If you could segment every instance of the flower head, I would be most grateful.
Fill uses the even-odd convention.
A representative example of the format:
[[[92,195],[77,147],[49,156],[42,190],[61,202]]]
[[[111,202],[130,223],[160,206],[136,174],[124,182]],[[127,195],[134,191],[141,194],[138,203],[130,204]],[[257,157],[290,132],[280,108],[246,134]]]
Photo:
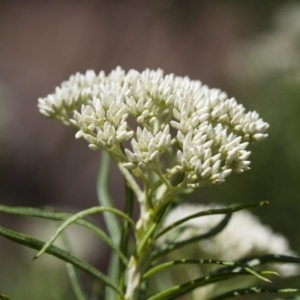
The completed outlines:
[[[48,117],[56,119],[77,129],[76,138],[84,138],[89,144],[90,149],[95,150],[102,148],[106,149],[115,159],[136,174],[146,169],[152,170],[171,184],[172,180],[180,174],[184,174],[184,182],[185,186],[197,187],[208,184],[220,184],[233,171],[239,173],[249,169],[250,161],[248,160],[250,152],[245,149],[251,143],[262,140],[267,136],[266,131],[269,125],[262,120],[256,112],[245,112],[245,108],[233,98],[228,98],[225,93],[217,89],[212,89],[196,80],[191,80],[187,77],[178,77],[172,74],[164,75],[162,70],[147,70],[140,72],[133,70],[126,72],[119,67],[106,76],[102,71],[98,75],[93,71],[87,71],[85,75],[77,73],[55,90],[55,93],[39,99],[39,108],[41,113]],[[162,162],[168,160],[164,167]]]

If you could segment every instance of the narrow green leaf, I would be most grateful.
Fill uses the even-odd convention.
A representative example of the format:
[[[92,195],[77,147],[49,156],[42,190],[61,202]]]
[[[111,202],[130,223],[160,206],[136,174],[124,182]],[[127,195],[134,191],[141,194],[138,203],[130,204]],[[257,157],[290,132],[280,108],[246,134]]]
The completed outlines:
[[[269,282],[271,281],[267,279],[248,267],[242,264],[230,261],[215,260],[207,259],[181,259],[179,260],[175,260],[164,263],[161,264],[152,268],[144,274],[143,279],[143,280],[147,280],[148,278],[161,271],[165,269],[176,265],[187,264],[210,264],[228,266],[238,268],[248,272],[254,276],[260,279]],[[272,272],[273,275],[276,272]]]
[[[78,300],[85,300],[86,298],[86,296],[82,289],[81,284],[77,275],[75,268],[72,264],[68,263],[66,263],[67,270],[70,281],[75,295],[77,299]]]
[[[68,219],[60,226],[59,227],[56,232],[35,257],[36,258],[37,258],[42,255],[45,251],[56,239],[67,227],[73,223],[76,223],[77,220],[96,213],[109,212],[114,214],[124,219],[129,222],[130,225],[134,228],[135,228],[135,224],[132,219],[122,212],[116,209],[108,207],[102,207],[96,206],[98,207],[93,207],[79,212],[73,215]]]
[[[111,255],[109,267],[108,271],[109,277],[114,281],[112,282],[118,283],[120,289],[122,292],[125,288],[124,278],[125,274],[125,266],[121,264],[121,263],[113,252]],[[124,209],[125,214],[131,217],[133,212],[134,199],[134,195],[132,190],[126,182],[125,179],[125,211]],[[123,230],[121,239],[120,244],[120,248],[122,252],[127,256],[128,250],[129,235],[130,229],[130,224],[126,221],[124,221],[123,226]],[[116,293],[112,289],[106,288],[105,299],[109,300],[113,300],[117,299]]]
[[[101,163],[98,175],[97,182],[97,193],[98,199],[100,206],[109,207],[114,208],[115,206],[111,197],[109,190],[110,159],[109,153],[103,150],[101,152]],[[104,213],[104,218],[108,232],[111,237],[116,248],[119,248],[121,237],[121,226],[118,219],[116,215]],[[110,258],[108,270],[108,275],[116,285],[118,283],[120,267],[120,262],[116,256],[115,252],[112,252]],[[105,299],[110,300],[116,300],[116,294],[114,290],[106,286],[105,293]]]
[[[97,269],[86,262],[77,258],[68,252],[58,247],[52,245],[52,246],[47,247],[46,252],[64,261],[72,264],[76,267],[96,278],[112,288],[119,294],[123,294],[119,290],[117,286],[112,282],[110,278],[109,278]],[[43,248],[45,244],[44,242],[27,235],[16,232],[5,228],[0,226],[0,235],[10,240],[34,249],[39,250]]]
[[[74,265],[70,264],[71,263],[66,263],[67,271],[73,291],[77,299],[78,300],[86,300],[87,298],[86,294],[84,291],[82,283],[79,278]],[[65,248],[70,252],[71,247],[70,244],[70,243],[66,234],[62,234],[62,240]]]
[[[235,205],[224,208],[216,209],[211,209],[199,212],[189,216],[181,219],[176,222],[165,228],[155,236],[155,240],[156,239],[158,238],[172,229],[180,225],[189,220],[203,216],[221,214],[230,214],[237,211],[245,209],[251,208],[268,205],[270,203],[267,201],[263,201],[261,202],[243,205]]]
[[[250,267],[252,268],[253,267],[261,265],[268,263],[291,263],[300,264],[300,259],[296,257],[293,257],[285,255],[271,254],[266,254],[268,255],[254,256],[253,256],[241,259],[237,261],[237,262]],[[222,268],[216,271],[215,273],[229,272],[233,272],[236,271],[236,267],[232,267],[230,266],[228,267]]]
[[[114,208],[115,206],[110,195],[109,190],[109,186],[110,156],[108,152],[101,150],[101,164],[97,180],[97,191],[98,199],[100,206]],[[104,219],[106,223],[107,229],[115,245],[118,247],[121,236],[121,227],[119,221],[115,215],[111,214],[104,213]]]
[[[119,259],[118,258],[115,254],[115,252],[112,252],[111,255],[109,263],[108,271],[108,275],[111,280],[117,285],[118,283],[120,267]],[[115,300],[117,297],[115,290],[111,289],[108,285],[105,289],[105,298],[103,299],[111,300]]]
[[[0,205],[0,212],[8,214],[18,215],[20,216],[40,218],[51,220],[60,221],[65,221],[72,217],[75,214],[65,212],[55,211],[47,209],[41,209],[29,207],[13,207],[2,205]],[[100,228],[88,221],[83,219],[76,219],[75,223],[86,228],[90,230],[95,234],[103,241],[115,251],[124,264],[127,264],[127,259],[125,255],[121,251],[118,245],[117,246],[113,243],[111,238],[102,230]]]
[[[217,234],[223,230],[227,225],[230,220],[232,214],[228,214],[213,228],[207,232],[206,233],[191,237],[189,239],[177,242],[167,242],[158,250],[153,252],[152,255],[152,259],[154,260],[175,250],[188,245],[192,243],[200,241],[200,240],[209,238]]]
[[[252,275],[245,271],[241,271],[241,272],[218,274],[210,275],[198,278],[179,285],[174,286],[147,298],[147,300],[173,300],[201,286],[202,286],[223,280],[243,275]],[[256,272],[262,275],[264,275],[264,272]]]
[[[1,294],[0,297],[1,300],[10,300],[12,299],[7,296],[3,294]]]
[[[230,291],[218,296],[212,298],[209,300],[221,300],[228,299],[245,295],[254,294],[273,293],[292,293],[299,292],[300,290],[299,288],[279,288],[259,287],[250,287],[252,288],[239,289]]]
[[[279,298],[273,299],[276,300],[300,300],[300,296],[288,296],[290,297]]]

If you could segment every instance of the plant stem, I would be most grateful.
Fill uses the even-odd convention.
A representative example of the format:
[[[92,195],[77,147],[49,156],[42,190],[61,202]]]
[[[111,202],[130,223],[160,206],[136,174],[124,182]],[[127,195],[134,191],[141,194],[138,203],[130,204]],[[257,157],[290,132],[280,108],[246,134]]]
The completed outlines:
[[[133,212],[134,204],[134,193],[130,186],[128,184],[126,180],[125,182],[125,192],[126,196],[125,203],[125,213],[131,218]],[[130,225],[128,221],[124,221],[123,233],[121,238],[120,245],[121,252],[122,250],[125,255],[127,255],[128,251],[129,238],[130,230]],[[122,292],[125,288],[125,267],[121,260],[119,262],[120,273],[119,274],[119,287]]]
[[[139,295],[140,293],[143,274],[144,274],[149,264],[150,258],[150,254],[153,248],[153,244],[150,240],[148,246],[146,249],[147,250],[143,252],[141,256],[133,255],[131,256],[127,269],[128,270],[127,275],[127,287],[125,296],[125,300],[135,300],[139,299]]]
[[[151,254],[153,250],[154,246],[154,241],[153,236],[166,210],[167,205],[155,213],[151,220],[147,220],[140,218],[139,222],[144,222],[147,224],[142,224],[141,227],[142,232],[139,239],[137,240],[137,244],[136,249],[130,259],[128,264],[127,271],[128,269],[127,278],[128,283],[125,296],[125,300],[137,300],[141,289],[141,285],[143,280],[143,276],[147,269],[151,260]]]

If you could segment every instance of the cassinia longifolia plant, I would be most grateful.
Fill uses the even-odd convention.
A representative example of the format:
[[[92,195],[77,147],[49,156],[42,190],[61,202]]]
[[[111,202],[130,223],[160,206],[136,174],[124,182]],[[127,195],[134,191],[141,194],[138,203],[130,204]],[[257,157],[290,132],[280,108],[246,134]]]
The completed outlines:
[[[235,280],[230,290],[217,289],[224,279],[249,276],[251,285],[259,280],[270,282],[265,276],[278,273],[271,271],[263,271],[254,267],[267,263],[300,263],[283,237],[274,235],[249,213],[243,212],[227,226],[233,213],[243,209],[264,205],[268,202],[228,206],[190,206],[183,202],[186,195],[203,186],[222,184],[232,172],[239,173],[249,170],[249,145],[265,139],[269,125],[260,118],[257,112],[246,112],[244,107],[233,98],[229,98],[225,92],[210,88],[199,81],[173,75],[164,75],[162,70],[146,70],[141,73],[135,70],[125,71],[118,67],[108,75],[101,71],[98,75],[90,70],[83,74],[77,73],[57,87],[54,93],[38,100],[39,111],[45,116],[60,121],[76,130],[76,137],[86,140],[90,149],[103,151],[97,186],[100,205],[73,214],[33,208],[0,206],[0,211],[7,213],[64,221],[47,243],[1,227],[0,234],[12,240],[38,250],[37,258],[45,251],[88,273],[106,286],[104,300],[138,300],[182,299],[186,294],[189,300],[194,295],[196,299],[225,299],[253,293],[276,292],[297,292],[299,289],[278,289],[273,287],[239,286]],[[83,226],[92,231],[112,248],[112,254],[107,275],[86,262],[75,257],[68,251],[54,246],[53,242],[73,223]],[[116,163],[125,180],[125,199],[124,212],[115,208],[108,189],[109,162],[110,158]],[[108,234],[84,218],[95,213],[103,213],[107,226]],[[77,299],[88,299],[78,277],[69,276]],[[131,217],[135,200],[138,204],[140,213],[136,221]],[[184,276],[177,275],[175,264],[184,267]],[[296,274],[299,267],[287,269],[286,276]],[[190,268],[196,265],[200,271],[196,273]],[[220,290],[221,294],[214,296]]]

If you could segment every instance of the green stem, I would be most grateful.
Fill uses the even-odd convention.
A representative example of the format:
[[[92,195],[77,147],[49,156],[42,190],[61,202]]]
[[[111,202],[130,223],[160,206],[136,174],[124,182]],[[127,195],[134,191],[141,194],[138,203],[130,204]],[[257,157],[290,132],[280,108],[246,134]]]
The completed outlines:
[[[124,209],[125,214],[131,217],[133,213],[134,203],[134,195],[133,191],[126,181],[125,182],[125,211]],[[120,244],[120,248],[122,252],[123,253],[127,256],[128,255],[129,237],[130,231],[130,227],[128,221],[124,221],[123,232]],[[120,261],[119,282],[119,289],[123,291],[125,290],[125,268]]]
[[[152,222],[145,231],[137,245],[136,252],[137,256],[138,256],[142,253],[148,242],[151,237],[152,239],[152,237],[155,232],[155,231],[160,224],[160,222],[167,208],[167,206],[166,206],[161,209],[161,210],[157,212],[156,216],[154,217]]]
[[[135,250],[129,261],[127,268],[127,283],[128,283],[125,296],[125,300],[137,300],[140,294],[142,280],[142,276],[147,269],[151,258],[151,253],[154,245],[152,237],[165,211],[165,208],[156,214],[153,218],[151,224],[142,224],[140,228],[144,228],[143,225],[147,226],[143,233],[141,234],[141,238],[137,240],[137,245]]]
[[[104,213],[104,219],[110,236],[113,242],[114,246],[119,250],[111,252],[111,255],[108,270],[108,275],[116,285],[118,281],[119,267],[119,260],[117,256],[118,251],[120,252],[119,245],[121,237],[121,227],[116,215],[112,214],[108,214]],[[100,206],[109,207],[113,208],[114,204],[110,195],[109,190],[109,184],[110,162],[110,157],[109,153],[102,149],[101,158],[101,165],[99,171],[97,182],[97,189],[98,199]],[[105,299],[110,300],[116,300],[116,292],[112,289],[107,286],[105,290]],[[126,256],[124,255],[125,259],[127,260]]]
[[[109,207],[113,208],[114,206],[113,202],[109,193],[109,182],[110,160],[110,156],[108,152],[101,150],[101,165],[98,176],[97,181],[97,193],[100,206]],[[111,238],[116,246],[118,245],[120,240],[121,234],[121,230],[119,222],[116,216],[111,214],[104,214],[104,219],[106,223],[107,229]]]
[[[128,278],[127,280],[128,284],[125,296],[126,300],[137,300],[141,289],[142,277],[144,273],[147,269],[149,265],[151,258],[151,253],[153,249],[154,243],[152,237],[160,223],[161,220],[167,208],[166,204],[160,211],[157,211],[153,218],[151,223],[147,226],[141,238],[137,241],[137,245],[133,255],[131,257],[127,268]]]
[[[164,175],[159,168],[158,168],[154,169],[154,170],[161,180],[166,186],[168,191],[173,191],[174,188],[173,187]]]
[[[145,190],[144,188],[145,196],[145,205],[147,206],[148,212],[149,210],[154,211],[154,206],[152,200],[151,185],[149,184],[145,184]]]
[[[136,195],[139,202],[142,202],[144,198],[144,196],[143,192],[140,188],[132,175],[129,170],[128,170],[124,167],[123,167],[122,163],[118,163],[118,166],[122,174],[127,182],[127,183],[134,192]]]

